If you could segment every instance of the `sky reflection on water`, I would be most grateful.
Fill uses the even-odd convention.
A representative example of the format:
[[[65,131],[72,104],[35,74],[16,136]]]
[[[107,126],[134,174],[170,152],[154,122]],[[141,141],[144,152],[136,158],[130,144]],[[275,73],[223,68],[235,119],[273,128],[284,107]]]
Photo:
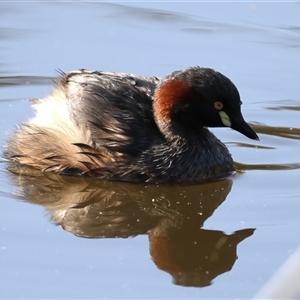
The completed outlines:
[[[52,90],[53,81],[58,75],[57,69],[65,71],[81,68],[128,72],[144,75],[164,76],[174,70],[196,65],[215,68],[230,78],[237,86],[242,96],[244,116],[259,133],[260,141],[251,141],[228,129],[213,129],[214,133],[227,144],[242,173],[233,177],[218,202],[208,196],[201,198],[200,187],[151,188],[146,194],[145,187],[120,189],[118,185],[107,186],[97,183],[97,188],[83,187],[81,183],[59,182],[23,177],[15,177],[6,170],[7,164],[1,162],[1,243],[0,298],[7,298],[200,298],[250,298],[258,291],[299,245],[298,235],[300,227],[299,216],[299,129],[299,88],[300,38],[299,3],[172,3],[168,2],[96,3],[21,3],[7,3],[1,3],[0,52],[0,120],[3,144],[15,125],[33,115],[33,111],[26,99],[42,98]],[[193,237],[199,245],[207,231],[215,233],[216,238],[207,238],[214,245],[225,245],[229,235],[244,228],[249,236],[237,246],[238,260],[232,260],[232,269],[209,279],[214,284],[205,288],[187,288],[172,284],[172,276],[175,281],[196,280],[200,265],[193,263],[187,276],[179,278],[178,271],[188,260],[179,262],[180,256],[168,246],[173,243],[178,250],[187,251],[183,258],[195,257],[192,248],[180,249],[178,223],[182,228],[192,226],[197,234]],[[109,190],[114,197],[122,192],[123,198],[112,202],[115,213],[123,210],[122,218],[114,222],[108,217],[104,229],[112,235],[99,239],[79,238],[61,229],[78,234],[81,224],[88,230],[100,229],[92,222],[96,207],[108,202],[95,201],[109,196]],[[128,222],[128,214],[132,219],[126,236],[139,235],[134,238],[113,239],[112,228],[122,229],[119,224]],[[201,202],[206,201],[206,217],[196,217]],[[211,261],[217,260],[219,253],[208,247]],[[172,261],[165,258],[157,249],[171,252]],[[183,228],[184,244],[193,241]],[[143,221],[134,227],[132,222],[137,219]],[[178,196],[183,194],[189,199],[188,203]],[[159,199],[156,208],[150,199]],[[198,208],[189,211],[187,203]],[[88,197],[95,190],[93,202]],[[201,253],[201,249],[195,246],[197,253]],[[137,211],[143,215],[135,218]]]

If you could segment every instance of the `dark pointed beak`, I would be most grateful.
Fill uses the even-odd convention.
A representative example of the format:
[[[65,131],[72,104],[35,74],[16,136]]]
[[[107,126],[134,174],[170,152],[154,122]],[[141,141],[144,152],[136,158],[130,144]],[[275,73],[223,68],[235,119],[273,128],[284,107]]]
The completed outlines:
[[[259,140],[259,138],[252,128],[246,123],[241,114],[238,118],[231,119],[231,128],[241,133],[251,139],[258,140]]]

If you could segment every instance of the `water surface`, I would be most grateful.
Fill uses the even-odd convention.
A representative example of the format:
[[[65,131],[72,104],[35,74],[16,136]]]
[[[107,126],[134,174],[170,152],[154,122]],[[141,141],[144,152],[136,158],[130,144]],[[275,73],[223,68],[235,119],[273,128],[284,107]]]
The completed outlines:
[[[175,70],[195,65],[213,68],[225,74],[238,86],[243,102],[243,114],[259,135],[261,141],[252,141],[229,129],[213,129],[214,133],[228,146],[234,158],[238,172],[236,176],[218,183],[192,186],[163,186],[135,185],[51,176],[16,176],[10,173],[5,162],[1,163],[1,185],[0,298],[252,298],[299,246],[300,174],[299,75],[300,53],[300,5],[296,3],[184,3],[159,2],[89,3],[20,3],[0,3],[1,24],[0,29],[0,125],[2,145],[18,123],[26,120],[34,114],[27,99],[43,97],[50,92],[59,69],[66,71],[81,68],[127,72],[145,75],[164,76]]]

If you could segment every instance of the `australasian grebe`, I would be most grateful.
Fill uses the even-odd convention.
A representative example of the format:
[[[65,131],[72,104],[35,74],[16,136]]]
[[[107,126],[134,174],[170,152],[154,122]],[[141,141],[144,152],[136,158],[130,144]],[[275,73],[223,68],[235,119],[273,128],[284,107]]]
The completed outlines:
[[[211,69],[196,66],[172,73],[163,79],[152,77],[143,77],[130,74],[81,70],[75,71],[62,75],[57,89],[48,98],[34,102],[37,113],[35,117],[19,127],[11,137],[4,152],[7,159],[45,172],[54,172],[58,174],[95,176],[99,178],[143,182],[197,182],[229,176],[234,170],[232,158],[228,150],[206,127],[230,127],[253,139],[258,139],[256,134],[243,119],[240,108],[241,102],[237,88],[227,77]]]

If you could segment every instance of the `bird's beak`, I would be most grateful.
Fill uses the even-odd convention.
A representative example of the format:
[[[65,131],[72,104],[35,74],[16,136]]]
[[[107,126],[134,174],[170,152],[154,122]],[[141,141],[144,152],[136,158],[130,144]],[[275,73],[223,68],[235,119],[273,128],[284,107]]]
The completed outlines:
[[[259,138],[252,128],[247,124],[243,118],[244,117],[240,114],[241,115],[237,118],[230,119],[231,121],[231,128],[241,133],[251,139],[258,140],[259,140]]]

